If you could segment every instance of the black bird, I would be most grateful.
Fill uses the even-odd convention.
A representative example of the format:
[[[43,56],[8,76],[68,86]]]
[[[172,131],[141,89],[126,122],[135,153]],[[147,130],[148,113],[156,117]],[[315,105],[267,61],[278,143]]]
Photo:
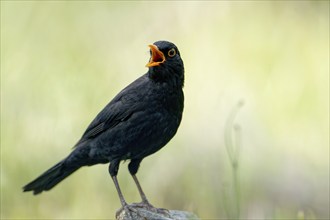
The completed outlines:
[[[184,105],[184,95],[182,90],[184,83],[184,66],[178,49],[173,43],[166,41],[157,41],[153,45],[149,45],[151,57],[147,64],[148,72],[140,77],[125,88],[117,95],[113,99],[96,117],[88,127],[81,138],[75,146],[73,151],[64,159],[52,167],[30,183],[23,187],[23,191],[32,191],[36,194],[49,190],[78,169],[83,166],[88,166],[99,164],[110,163],[109,167],[109,171],[119,195],[122,206],[125,208],[127,204],[122,194],[116,177],[118,172],[120,162],[124,160],[130,160],[128,168],[136,184],[142,199],[142,204],[152,207],[148,201],[142,189],[136,176],[141,161],[146,157],[156,152],[168,143],[176,133],[181,121]]]

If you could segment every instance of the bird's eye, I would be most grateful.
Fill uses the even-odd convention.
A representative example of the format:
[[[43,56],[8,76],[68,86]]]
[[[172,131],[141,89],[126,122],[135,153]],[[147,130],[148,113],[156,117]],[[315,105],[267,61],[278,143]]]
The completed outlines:
[[[170,49],[168,52],[168,56],[170,57],[174,57],[176,54],[176,52],[174,48]]]

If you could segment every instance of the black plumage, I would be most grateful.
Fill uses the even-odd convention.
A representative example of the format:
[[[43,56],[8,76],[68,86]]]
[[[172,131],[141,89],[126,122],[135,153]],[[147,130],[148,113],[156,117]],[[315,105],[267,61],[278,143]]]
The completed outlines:
[[[184,66],[178,50],[174,44],[167,41],[157,41],[153,45],[149,45],[151,56],[149,63],[147,64],[148,72],[133,82],[121,91],[96,117],[91,123],[78,142],[69,156],[54,166],[30,183],[23,187],[23,191],[32,191],[36,194],[49,190],[65,178],[78,169],[83,166],[89,166],[102,163],[110,163],[109,172],[114,181],[123,206],[127,205],[120,190],[116,177],[119,167],[120,161],[127,160],[131,160],[128,167],[138,188],[144,203],[149,204],[135,175],[142,160],[147,156],[156,152],[169,142],[176,133],[181,121],[184,104],[184,97],[182,89],[184,82]]]

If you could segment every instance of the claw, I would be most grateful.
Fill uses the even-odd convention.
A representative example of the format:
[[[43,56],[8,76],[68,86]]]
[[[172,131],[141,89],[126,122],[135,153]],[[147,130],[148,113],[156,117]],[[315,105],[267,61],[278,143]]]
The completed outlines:
[[[120,216],[123,211],[125,211],[126,214],[129,218],[129,220],[134,220],[134,218],[132,214],[133,213],[139,214],[138,213],[138,211],[129,205],[127,203],[126,205],[119,209],[116,213],[116,219]]]
[[[162,208],[157,208],[152,205],[146,200],[147,201],[143,201],[139,203],[134,203],[129,206],[132,206],[145,209],[151,211],[151,212],[160,214],[166,217],[170,217],[170,213],[169,210]]]

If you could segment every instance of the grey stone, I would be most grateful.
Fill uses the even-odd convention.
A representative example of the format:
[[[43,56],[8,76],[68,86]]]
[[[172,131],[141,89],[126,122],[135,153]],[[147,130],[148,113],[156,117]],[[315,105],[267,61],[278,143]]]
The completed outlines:
[[[200,220],[196,215],[190,212],[177,210],[173,210],[159,209],[151,210],[144,207],[130,205],[126,208],[129,210],[122,209],[117,212],[116,216],[116,220]]]

